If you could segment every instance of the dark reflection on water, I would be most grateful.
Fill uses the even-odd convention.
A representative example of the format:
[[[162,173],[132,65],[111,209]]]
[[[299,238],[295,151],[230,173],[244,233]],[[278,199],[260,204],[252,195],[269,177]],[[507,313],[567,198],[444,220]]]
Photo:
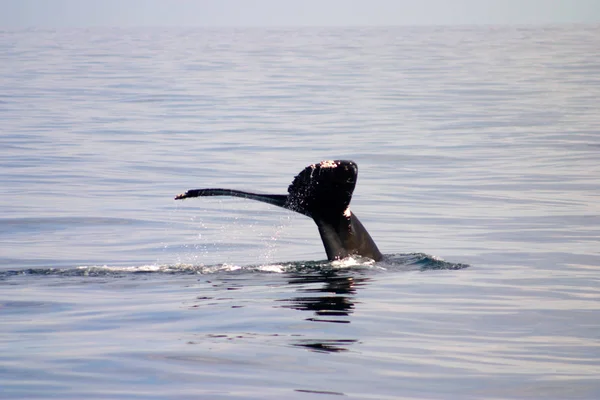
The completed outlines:
[[[304,340],[300,340],[296,343],[291,344],[294,346],[302,347],[312,351],[323,353],[329,353],[344,352],[350,350],[346,347],[359,341],[355,339],[340,339],[338,340],[324,340],[318,341]]]
[[[249,326],[244,323],[238,329],[235,324],[224,327],[219,325],[215,327],[218,331],[212,330],[206,333],[206,326],[200,326],[196,339],[190,340],[187,344],[202,344],[206,341],[251,342],[258,340],[268,343],[301,348],[320,353],[335,353],[348,351],[350,346],[360,342],[355,331],[343,326],[351,323],[357,302],[356,297],[358,290],[368,284],[372,279],[362,275],[369,272],[354,269],[339,271],[327,270],[278,274],[265,274],[258,276],[258,281],[251,279],[244,281],[244,276],[224,276],[206,281],[210,288],[201,287],[202,295],[196,292],[189,309],[203,310],[211,313],[220,309],[223,318],[235,319],[233,311],[224,311],[248,306],[250,300],[255,306],[262,304],[269,308],[303,311],[299,314],[285,312],[279,313],[291,330],[283,329],[279,323],[272,326]],[[217,296],[228,289],[237,289],[231,292],[232,297]],[[315,323],[329,323],[330,327],[312,325]],[[257,287],[274,289],[256,291]],[[216,296],[208,295],[214,291]]]
[[[284,303],[281,307],[294,309],[304,311],[314,312],[316,317],[307,318],[307,320],[322,322],[349,323],[350,319],[337,317],[348,317],[353,311],[355,306],[353,300],[357,287],[364,285],[370,279],[362,277],[357,277],[349,275],[338,275],[332,272],[328,273],[305,275],[293,275],[289,281],[289,285],[301,285],[297,290],[299,293],[308,294],[287,299],[277,300]],[[312,287],[315,284],[320,284],[320,287]],[[304,287],[309,284],[310,287]]]
[[[299,285],[296,291],[302,295],[286,299],[280,299],[276,302],[283,303],[279,307],[311,312],[313,316],[305,318],[306,321],[335,323],[340,324],[347,324],[351,322],[350,316],[354,311],[356,290],[367,283],[371,279],[347,274],[340,274],[330,271],[307,275],[293,274],[288,281],[290,285]],[[294,342],[293,346],[301,347],[318,352],[340,352],[347,351],[349,346],[358,342],[358,339],[350,339],[346,338],[338,339],[326,338],[328,339],[302,339]]]
[[[307,393],[320,394],[331,395],[335,395],[344,396],[345,394],[340,392],[324,391],[307,390],[303,389],[295,389],[296,392]]]

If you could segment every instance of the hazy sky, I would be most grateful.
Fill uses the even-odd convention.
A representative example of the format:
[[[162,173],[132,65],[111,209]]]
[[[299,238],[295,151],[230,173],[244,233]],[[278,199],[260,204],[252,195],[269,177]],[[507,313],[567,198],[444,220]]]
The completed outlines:
[[[600,0],[0,0],[0,28],[31,27],[137,26],[298,26],[387,25],[461,24],[523,24],[556,23],[600,23]]]

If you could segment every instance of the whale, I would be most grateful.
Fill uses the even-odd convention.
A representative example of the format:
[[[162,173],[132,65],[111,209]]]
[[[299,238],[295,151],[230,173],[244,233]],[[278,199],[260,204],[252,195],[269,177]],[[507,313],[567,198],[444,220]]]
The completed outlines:
[[[317,226],[329,262],[352,256],[358,256],[380,261],[383,257],[373,239],[358,218],[350,209],[350,204],[357,180],[358,172],[357,164],[353,161],[347,160],[326,160],[308,166],[299,173],[288,187],[288,194],[261,194],[232,189],[213,188],[189,190],[176,196],[175,200],[209,196],[230,196],[244,198],[259,201],[287,209],[304,215],[313,219]]]

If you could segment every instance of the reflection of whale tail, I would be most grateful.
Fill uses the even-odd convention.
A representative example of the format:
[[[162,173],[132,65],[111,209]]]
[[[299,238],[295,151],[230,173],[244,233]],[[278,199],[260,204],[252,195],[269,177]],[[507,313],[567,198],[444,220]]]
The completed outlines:
[[[264,202],[282,207],[311,217],[317,225],[329,260],[339,259],[352,255],[356,255],[379,260],[383,257],[369,234],[354,214],[350,212],[349,206],[356,182],[358,169],[356,164],[351,161],[326,161],[308,166],[296,176],[288,189],[288,195],[282,195],[258,194],[228,189],[197,189],[188,191],[175,197],[175,199],[181,199],[204,196],[232,196],[246,198]]]

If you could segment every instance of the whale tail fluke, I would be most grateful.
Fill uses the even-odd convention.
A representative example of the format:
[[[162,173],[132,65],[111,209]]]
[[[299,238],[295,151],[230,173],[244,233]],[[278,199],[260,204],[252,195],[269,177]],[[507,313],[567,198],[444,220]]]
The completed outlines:
[[[195,189],[189,190],[184,193],[176,195],[174,200],[178,200],[196,197],[221,196],[228,196],[245,198],[263,202],[282,207],[285,207],[288,196],[286,195],[260,194],[230,189],[224,189],[216,188],[214,189]]]
[[[353,161],[334,160],[336,161],[326,161],[308,166],[296,176],[288,188],[289,194],[287,208],[314,218],[323,218],[342,215],[348,209],[357,179],[358,168]]]
[[[343,160],[328,161],[308,166],[296,176],[288,188],[288,195],[260,194],[229,189],[193,189],[176,196],[175,200],[206,196],[232,196],[250,199],[267,203],[288,209],[311,217],[316,223],[329,260],[339,259],[352,255],[372,258],[377,261],[381,259],[382,255],[367,231],[355,215],[350,211],[349,206],[356,183],[358,170],[356,162]]]

